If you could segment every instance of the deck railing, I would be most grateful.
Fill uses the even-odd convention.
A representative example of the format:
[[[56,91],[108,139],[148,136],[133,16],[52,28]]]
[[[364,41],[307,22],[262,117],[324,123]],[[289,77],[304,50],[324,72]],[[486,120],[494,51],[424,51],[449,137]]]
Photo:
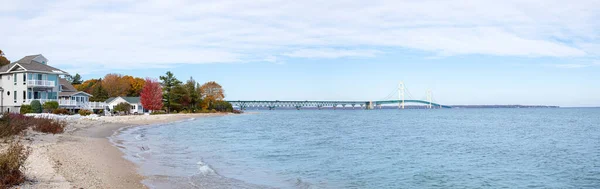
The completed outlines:
[[[27,80],[27,86],[32,87],[54,87],[55,85],[55,81],[45,80]]]
[[[106,103],[102,102],[78,102],[75,100],[54,99],[53,99],[27,99],[24,104],[30,104],[33,100],[37,100],[42,104],[47,103],[45,102],[55,101],[59,103],[59,106],[68,107],[77,107],[85,109],[103,109],[107,106]]]

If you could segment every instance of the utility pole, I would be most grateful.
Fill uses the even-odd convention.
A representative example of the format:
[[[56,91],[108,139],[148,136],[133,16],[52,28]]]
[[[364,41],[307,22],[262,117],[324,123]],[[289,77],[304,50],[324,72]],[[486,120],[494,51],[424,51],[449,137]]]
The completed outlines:
[[[403,109],[406,107],[404,106],[405,100],[405,87],[403,82],[402,80],[399,84],[398,92],[399,94],[399,98],[401,101],[399,105],[399,109]]]

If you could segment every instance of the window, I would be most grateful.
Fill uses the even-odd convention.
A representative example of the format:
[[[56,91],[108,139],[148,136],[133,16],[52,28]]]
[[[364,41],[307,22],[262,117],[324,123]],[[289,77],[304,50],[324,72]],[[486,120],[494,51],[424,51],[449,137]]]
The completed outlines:
[[[15,72],[13,76],[14,85],[16,85],[17,81],[17,75]]]
[[[136,107],[132,105],[131,108],[133,110],[137,109],[136,108]]]
[[[7,96],[10,96],[10,91],[7,91]]]
[[[26,100],[26,91],[23,91],[23,102],[27,101]]]
[[[17,101],[17,91],[14,91],[15,96],[14,94],[13,98],[14,96],[14,103],[18,102]]]

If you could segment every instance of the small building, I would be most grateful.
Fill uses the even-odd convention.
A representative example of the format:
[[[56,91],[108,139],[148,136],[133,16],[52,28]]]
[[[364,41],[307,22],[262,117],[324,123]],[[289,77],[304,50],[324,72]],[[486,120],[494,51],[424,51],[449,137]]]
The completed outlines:
[[[111,97],[105,101],[105,103],[110,111],[113,112],[115,106],[121,103],[125,102],[131,105],[131,108],[129,112],[131,114],[140,114],[147,113],[148,111],[144,109],[141,103],[140,97]]]

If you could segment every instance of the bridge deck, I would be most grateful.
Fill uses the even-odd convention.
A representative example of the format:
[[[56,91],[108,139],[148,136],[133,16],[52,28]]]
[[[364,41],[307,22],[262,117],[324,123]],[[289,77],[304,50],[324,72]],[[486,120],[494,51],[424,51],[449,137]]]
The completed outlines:
[[[294,107],[298,109],[302,107],[315,107],[319,108],[326,107],[331,107],[335,108],[339,106],[344,107],[348,105],[354,107],[357,105],[361,107],[366,106],[366,107],[373,106],[383,105],[388,104],[398,104],[402,102],[402,100],[395,100],[373,101],[277,101],[243,101],[239,100],[237,101],[233,100],[229,101],[233,106],[237,106],[243,109],[250,107],[266,107],[270,109],[273,109],[277,107]],[[422,100],[404,100],[404,103],[415,103],[427,105],[430,105],[434,107],[449,108],[452,107]]]

